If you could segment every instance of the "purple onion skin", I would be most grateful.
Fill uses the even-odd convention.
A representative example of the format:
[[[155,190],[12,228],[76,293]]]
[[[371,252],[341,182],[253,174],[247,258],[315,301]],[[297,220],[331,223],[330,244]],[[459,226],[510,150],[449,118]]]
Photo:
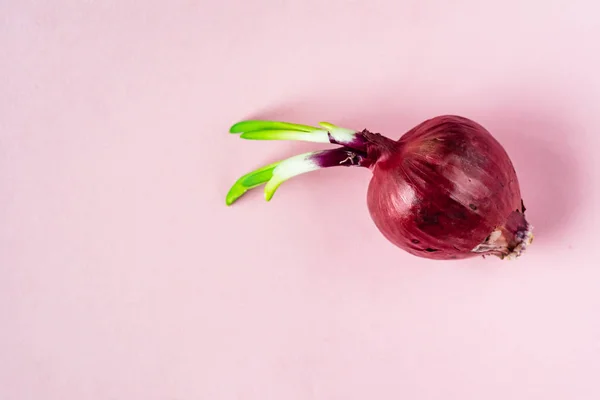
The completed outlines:
[[[371,166],[373,175],[368,188],[367,201],[370,214],[377,227],[387,239],[397,246],[416,256],[437,260],[460,259],[483,255],[496,255],[502,257],[515,254],[515,248],[520,252],[520,245],[530,228],[524,216],[525,209],[523,205],[517,176],[511,160],[502,146],[485,128],[473,121],[459,116],[440,116],[423,122],[409,131],[396,141],[364,131],[371,144],[368,146],[367,157],[375,161]]]

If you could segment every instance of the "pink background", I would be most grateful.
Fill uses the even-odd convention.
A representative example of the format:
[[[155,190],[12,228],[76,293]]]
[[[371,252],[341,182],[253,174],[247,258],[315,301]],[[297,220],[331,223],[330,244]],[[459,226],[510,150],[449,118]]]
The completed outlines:
[[[7,400],[350,399],[558,399],[597,400],[600,396],[600,272],[595,252],[598,247],[600,92],[600,9],[596,1],[513,0],[499,1],[254,0],[244,1],[1,0],[0,5],[0,399]],[[536,227],[536,239],[528,254],[514,262],[476,259],[462,262],[431,262],[407,255],[384,240],[370,220],[365,201],[369,170],[343,168],[315,172],[284,183],[269,204],[258,190],[228,209],[223,203],[228,187],[242,174],[275,159],[322,147],[301,142],[247,142],[227,133],[230,124],[252,116],[312,124],[324,120],[356,129],[368,128],[396,138],[425,118],[448,113],[462,114],[484,124],[506,146],[517,168],[530,220]]]

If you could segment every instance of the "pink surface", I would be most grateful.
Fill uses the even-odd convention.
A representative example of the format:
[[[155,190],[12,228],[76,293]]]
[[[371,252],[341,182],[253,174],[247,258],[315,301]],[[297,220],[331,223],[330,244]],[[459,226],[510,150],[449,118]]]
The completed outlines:
[[[594,1],[276,1],[53,1],[5,0],[0,3],[0,392],[1,400],[344,399],[590,399],[600,399],[600,270],[596,256],[599,194],[600,96],[599,5]],[[246,142],[226,133],[232,122],[251,117],[266,117],[312,124],[323,120],[358,129],[368,128],[396,138],[427,117],[454,112],[475,119],[490,129],[509,151],[519,174],[530,221],[536,226],[536,239],[528,254],[514,262],[478,258],[462,262],[431,262],[410,256],[386,242],[370,220],[365,203],[370,171],[353,169],[319,171],[284,183],[270,204],[263,201],[261,191],[248,195],[230,209],[224,206],[225,193],[236,178],[259,165],[321,146],[288,142]]]

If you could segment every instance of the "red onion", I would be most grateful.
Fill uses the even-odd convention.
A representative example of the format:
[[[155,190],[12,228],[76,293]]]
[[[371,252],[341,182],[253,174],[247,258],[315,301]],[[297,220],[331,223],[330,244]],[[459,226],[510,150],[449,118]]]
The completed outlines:
[[[272,121],[243,121],[232,126],[230,133],[241,133],[241,138],[257,140],[297,140],[337,144],[340,148],[306,153],[263,167],[240,178],[232,187],[226,197],[226,205],[231,205],[249,189],[265,184],[265,197],[268,201],[282,182],[301,173],[336,166],[358,166],[371,168],[373,175],[368,188],[367,203],[370,214],[376,226],[388,240],[400,248],[414,255],[431,259],[461,259],[481,255],[493,255],[503,258],[514,258],[520,256],[533,239],[532,226],[525,220],[525,210],[516,173],[510,158],[499,142],[482,125],[463,117],[448,115],[427,120],[410,130],[397,141],[367,130],[356,131],[339,127],[329,123],[321,123],[320,127]]]

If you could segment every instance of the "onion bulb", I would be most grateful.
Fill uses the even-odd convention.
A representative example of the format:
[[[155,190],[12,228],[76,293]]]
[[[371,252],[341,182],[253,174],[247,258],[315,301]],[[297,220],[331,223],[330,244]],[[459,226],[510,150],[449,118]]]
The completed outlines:
[[[366,198],[369,213],[375,225],[385,238],[398,247],[415,256],[438,260],[457,259],[489,255],[510,259],[520,256],[533,239],[532,227],[525,218],[525,210],[515,169],[505,149],[483,126],[467,118],[451,115],[443,115],[425,121],[406,132],[398,141],[367,130],[358,131],[323,122],[318,127],[285,122],[253,120],[239,122],[231,127],[230,132],[250,140],[293,140],[335,144],[338,148],[305,153],[262,167],[239,178],[226,195],[226,204],[231,205],[248,190],[264,184],[265,199],[269,202],[281,183],[299,174],[335,166],[355,166],[369,168],[372,172]]]

